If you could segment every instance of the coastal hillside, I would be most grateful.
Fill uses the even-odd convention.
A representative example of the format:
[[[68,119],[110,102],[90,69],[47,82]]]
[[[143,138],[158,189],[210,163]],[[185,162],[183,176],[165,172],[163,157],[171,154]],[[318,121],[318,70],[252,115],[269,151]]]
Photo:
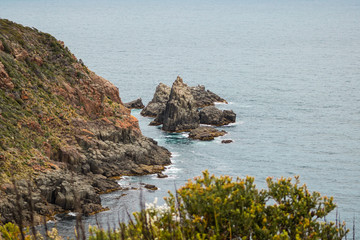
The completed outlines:
[[[63,43],[50,35],[33,28],[26,27],[0,18],[0,187],[0,222],[12,221],[15,217],[14,211],[17,195],[21,197],[21,207],[25,209],[29,205],[34,205],[34,210],[38,216],[45,215],[49,216],[57,212],[75,210],[77,203],[81,203],[86,214],[102,210],[98,194],[120,188],[113,178],[125,174],[139,175],[160,172],[164,165],[170,164],[170,154],[165,148],[158,146],[155,141],[142,135],[137,120],[123,104],[119,95],[119,89],[111,83],[88,69],[81,60],[76,58]],[[29,220],[29,214],[24,210],[24,219]],[[31,188],[32,198],[27,196]],[[16,182],[16,187],[11,183]]]

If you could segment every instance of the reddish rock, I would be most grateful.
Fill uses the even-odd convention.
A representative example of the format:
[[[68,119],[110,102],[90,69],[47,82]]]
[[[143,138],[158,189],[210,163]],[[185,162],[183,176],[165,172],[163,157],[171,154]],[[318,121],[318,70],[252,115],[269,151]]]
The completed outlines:
[[[26,126],[33,131],[34,131],[40,134],[43,134],[43,131],[39,123],[38,123],[34,121],[29,121],[31,122],[28,122]]]
[[[24,100],[28,100],[29,98],[28,93],[24,90],[22,90],[21,93],[21,99]]]
[[[65,45],[63,41],[59,40],[58,39],[58,43],[63,47],[65,47]]]
[[[29,55],[27,51],[23,49],[19,50],[16,50],[15,54],[15,58],[20,61],[24,61],[28,56],[29,58]]]
[[[4,65],[0,62],[0,88],[1,88],[5,90],[12,90],[14,88],[14,84],[13,84],[11,79],[5,69]]]
[[[39,56],[35,56],[31,59],[39,66],[41,66],[43,63],[43,61],[41,57]]]

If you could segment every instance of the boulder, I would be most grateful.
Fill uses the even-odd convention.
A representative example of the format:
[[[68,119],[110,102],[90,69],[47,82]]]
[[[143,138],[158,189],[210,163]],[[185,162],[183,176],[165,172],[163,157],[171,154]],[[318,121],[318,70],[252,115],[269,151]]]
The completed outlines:
[[[159,178],[166,178],[169,176],[167,175],[162,173],[158,173],[157,176]]]
[[[199,116],[195,102],[189,87],[183,82],[182,78],[178,76],[172,86],[168,102],[166,104],[165,110],[160,114],[158,116],[154,121],[160,124],[162,123],[163,125],[162,129],[166,131],[173,132],[179,132],[197,128],[200,122],[199,120]]]
[[[224,121],[230,123],[234,123],[236,120],[236,114],[231,110],[224,110],[223,113],[224,117]]]
[[[215,102],[220,102],[227,103],[227,101],[214,93],[208,90],[205,90],[205,86],[201,85],[199,85],[195,87],[190,87],[191,94],[192,94],[195,100],[196,104],[197,107],[202,108],[202,107],[214,105]]]
[[[148,184],[147,183],[144,187],[150,190],[157,190],[158,188],[154,185]]]
[[[142,102],[142,99],[140,98],[138,99],[137,99],[127,103],[124,103],[124,106],[131,109],[143,109],[145,107]]]
[[[200,110],[199,117],[200,115],[200,123],[203,124],[207,124],[217,126],[227,125],[227,124],[235,122],[236,118],[236,114],[231,110],[226,110],[222,111],[217,108],[213,106],[209,106]]]
[[[0,88],[4,89],[5,90],[12,90],[14,87],[14,85],[6,70],[4,65],[0,62]]]
[[[220,143],[227,144],[234,142],[233,141],[233,140],[222,140],[222,142]]]
[[[144,116],[151,117],[155,117],[159,115],[165,108],[167,102],[169,98],[171,89],[170,87],[162,83],[160,83],[157,87],[155,92],[153,98],[148,104],[141,112],[141,115]]]
[[[215,137],[222,136],[226,134],[227,132],[223,130],[221,131],[218,130],[212,127],[198,127],[198,128],[191,130],[189,134],[189,138],[194,139],[202,140],[203,141],[207,141],[214,140]]]

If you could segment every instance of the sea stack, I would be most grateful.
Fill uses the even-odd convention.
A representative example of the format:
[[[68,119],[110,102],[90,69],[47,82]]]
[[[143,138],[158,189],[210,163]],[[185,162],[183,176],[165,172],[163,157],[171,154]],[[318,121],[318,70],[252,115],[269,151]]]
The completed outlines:
[[[163,124],[162,130],[166,131],[173,132],[189,131],[190,129],[194,129],[198,127],[200,123],[199,116],[197,109],[196,103],[191,92],[189,87],[183,82],[182,78],[178,76],[176,80],[173,84],[171,90],[168,102],[166,103],[166,107],[164,111],[157,117],[156,121]]]

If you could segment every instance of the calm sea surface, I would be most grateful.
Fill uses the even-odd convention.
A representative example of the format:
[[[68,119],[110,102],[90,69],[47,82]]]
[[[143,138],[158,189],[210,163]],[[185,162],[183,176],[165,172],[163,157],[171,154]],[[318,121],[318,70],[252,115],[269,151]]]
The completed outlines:
[[[159,180],[154,176],[131,177],[121,180],[119,184],[135,186],[141,182],[154,184],[161,189],[154,192],[143,191],[146,201],[153,202],[156,196],[160,205],[167,192],[183,185],[187,179],[200,175],[207,168],[211,173],[243,177],[247,175],[254,176],[258,187],[265,188],[265,177],[292,177],[296,175],[313,191],[318,191],[325,195],[334,196],[342,220],[347,221],[351,229],[354,216],[359,227],[360,219],[360,8],[360,1],[313,1],[307,0],[285,1],[180,1],[156,0],[140,1],[110,0],[100,1],[86,0],[0,0],[0,17],[8,19],[50,33],[62,41],[96,73],[106,78],[119,87],[121,99],[125,102],[141,97],[145,104],[150,101],[159,82],[171,85],[179,74],[190,86],[201,84],[228,100],[229,105],[217,105],[223,109],[232,109],[238,114],[237,123],[223,128],[229,134],[211,142],[188,141],[185,134],[166,134],[158,128],[147,126],[151,119],[141,117],[138,110],[132,112],[139,119],[143,134],[153,138],[173,153],[172,164],[165,172],[171,177]],[[103,204],[112,210],[97,215],[99,223],[113,226],[124,215],[124,208],[130,212],[138,208],[139,190],[102,195]],[[73,231],[73,220],[62,220],[57,223],[62,234],[68,234]],[[222,139],[233,139],[234,143],[226,145],[220,143]],[[86,223],[95,224],[95,217],[85,219]]]

